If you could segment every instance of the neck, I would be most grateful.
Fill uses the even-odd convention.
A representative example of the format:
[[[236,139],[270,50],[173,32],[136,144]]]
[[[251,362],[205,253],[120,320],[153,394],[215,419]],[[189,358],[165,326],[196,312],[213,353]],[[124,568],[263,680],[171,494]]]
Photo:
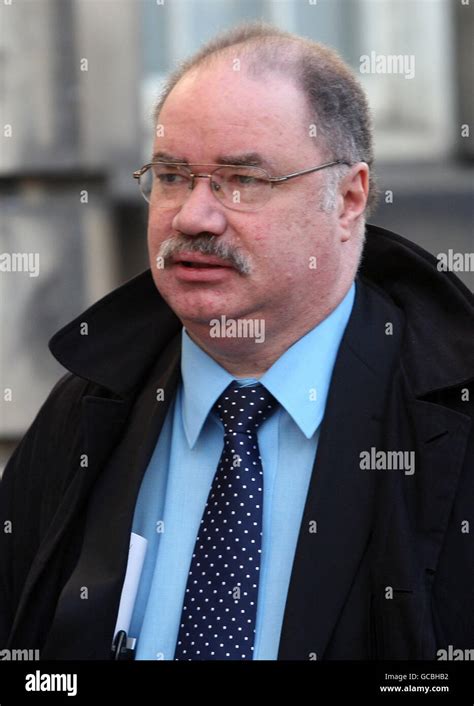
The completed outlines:
[[[310,311],[297,321],[288,316],[279,326],[266,324],[264,335],[259,337],[243,336],[238,336],[238,329],[226,328],[227,318],[214,319],[219,326],[220,335],[215,336],[211,335],[209,326],[194,322],[183,322],[191,339],[214,360],[234,377],[260,378],[285,352],[292,345],[327,317],[338,305],[342,300],[347,292],[344,292],[338,299],[325,309],[319,311],[317,317]],[[238,323],[239,319],[229,319],[229,321]]]
[[[188,333],[191,339],[215,361],[235,378],[260,378],[272,365],[292,344],[296,339],[287,341],[273,342],[272,346],[256,343],[255,341],[238,339],[229,339],[228,346],[216,345],[214,340],[186,327]]]

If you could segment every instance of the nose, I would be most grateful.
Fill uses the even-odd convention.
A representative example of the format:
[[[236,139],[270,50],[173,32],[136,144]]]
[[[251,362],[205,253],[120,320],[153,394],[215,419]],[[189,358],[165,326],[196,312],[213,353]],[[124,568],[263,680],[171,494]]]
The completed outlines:
[[[216,235],[221,235],[225,232],[227,225],[227,220],[225,212],[225,207],[221,205],[211,191],[211,182],[209,178],[195,177],[193,189],[189,191],[187,198],[173,219],[172,226],[175,230],[187,235],[198,235],[203,232],[207,232]]]

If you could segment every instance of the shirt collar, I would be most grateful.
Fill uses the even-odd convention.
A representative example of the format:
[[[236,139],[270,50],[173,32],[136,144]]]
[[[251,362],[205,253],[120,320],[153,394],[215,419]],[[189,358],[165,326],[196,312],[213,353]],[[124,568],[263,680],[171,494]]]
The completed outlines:
[[[290,416],[307,438],[311,438],[322,421],[334,365],[341,340],[352,310],[355,296],[355,283],[351,287],[339,305],[321,322],[288,348],[262,376],[258,381],[246,379],[246,384],[260,382],[268,389]],[[235,378],[199,347],[183,327],[181,369],[183,384],[182,411],[184,429],[190,448],[194,446],[205,422],[216,400]]]
[[[182,399],[182,410],[183,424],[189,447],[193,448],[209,413],[217,399],[234,378],[221,366],[215,361],[191,339],[185,328],[182,329],[182,337],[181,370],[183,384]]]

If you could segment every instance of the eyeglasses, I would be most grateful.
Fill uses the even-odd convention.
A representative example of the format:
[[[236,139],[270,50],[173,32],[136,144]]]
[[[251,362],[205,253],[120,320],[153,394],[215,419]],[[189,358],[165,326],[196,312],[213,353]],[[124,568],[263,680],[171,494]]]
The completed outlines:
[[[146,201],[154,207],[164,209],[178,208],[183,205],[189,193],[194,187],[196,178],[210,178],[211,192],[227,208],[240,211],[254,211],[264,206],[271,197],[272,188],[293,178],[338,165],[352,166],[347,161],[335,160],[318,166],[282,176],[271,176],[262,168],[254,166],[246,166],[152,162],[133,172],[133,178],[138,180],[141,192]],[[197,174],[191,171],[191,167],[214,167],[209,174]]]

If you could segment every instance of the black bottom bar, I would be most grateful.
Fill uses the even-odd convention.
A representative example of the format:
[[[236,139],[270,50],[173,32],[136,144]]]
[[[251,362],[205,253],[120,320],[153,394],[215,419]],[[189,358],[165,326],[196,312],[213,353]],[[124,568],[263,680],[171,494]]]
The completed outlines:
[[[277,662],[132,662],[0,661],[0,706],[16,706],[39,702],[51,704],[88,704],[97,703],[136,704],[157,703],[170,696],[180,698],[188,692],[193,700],[199,695],[207,695],[210,701],[217,700],[222,703],[230,698],[233,702],[240,697],[247,703],[255,703],[256,687],[261,686],[263,693],[279,688],[283,698],[310,699],[314,703],[329,704],[344,697],[351,700],[344,703],[355,703],[359,697],[364,704],[385,703],[389,705],[410,697],[413,703],[470,706],[474,703],[474,664],[470,662]]]

